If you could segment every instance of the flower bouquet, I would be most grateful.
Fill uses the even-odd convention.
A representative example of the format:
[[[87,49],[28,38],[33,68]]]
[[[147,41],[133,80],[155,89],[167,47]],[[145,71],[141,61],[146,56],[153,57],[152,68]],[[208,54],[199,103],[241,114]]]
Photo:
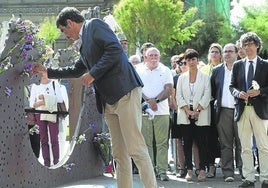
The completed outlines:
[[[18,63],[22,63],[24,66],[24,70],[20,73],[21,77],[25,75],[29,77],[32,68],[32,64],[42,58],[42,54],[46,52],[45,51],[44,38],[37,38],[37,34],[39,31],[38,27],[34,25],[31,21],[19,18],[19,19],[12,18],[9,23],[8,37],[5,43],[5,47],[1,53],[0,51],[0,62],[1,60],[0,69],[0,75],[4,71],[6,71],[11,68]]]
[[[110,134],[108,133],[98,133],[100,134],[96,134],[93,139],[93,143],[95,147],[100,155],[105,165],[105,170],[107,173],[111,173],[113,177],[114,175],[112,162],[111,151],[111,143]]]

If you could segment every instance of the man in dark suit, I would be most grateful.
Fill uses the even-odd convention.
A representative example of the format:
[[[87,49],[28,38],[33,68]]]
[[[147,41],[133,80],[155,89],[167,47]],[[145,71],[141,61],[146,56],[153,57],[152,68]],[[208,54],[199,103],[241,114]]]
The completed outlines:
[[[237,121],[238,127],[238,131],[241,142],[242,148],[243,174],[246,180],[238,187],[254,187],[255,177],[255,170],[253,165],[252,150],[252,135],[255,135],[257,146],[259,150],[260,170],[260,180],[262,183],[262,188],[268,187],[268,137],[267,133],[268,123],[268,61],[264,60],[257,55],[261,48],[262,44],[261,40],[258,35],[252,32],[244,33],[240,38],[240,41],[246,53],[246,58],[238,61],[234,64],[232,77],[230,87],[229,87],[232,94],[235,98],[235,121]],[[252,80],[256,81],[258,83],[252,85]]]
[[[230,182],[234,181],[234,153],[233,151],[235,146],[236,167],[242,172],[241,146],[240,140],[238,136],[237,124],[234,120],[234,98],[231,94],[229,90],[229,86],[231,81],[231,76],[233,64],[237,59],[238,53],[238,49],[233,43],[229,43],[224,46],[223,51],[223,63],[213,68],[211,78],[212,96],[214,100],[214,104],[215,124],[217,128],[221,149],[221,166],[224,177],[225,182]]]
[[[133,186],[133,179],[131,171],[131,159],[132,157],[139,170],[142,182],[146,188],[156,188],[157,186],[155,175],[144,139],[141,133],[141,121],[142,117],[141,100],[141,88],[143,85],[133,66],[129,62],[117,37],[106,23],[99,19],[93,19],[86,21],[79,11],[75,8],[71,7],[65,7],[59,14],[56,22],[57,26],[68,39],[81,40],[80,57],[74,66],[61,69],[47,69],[40,64],[36,64],[33,69],[33,73],[46,72],[50,78],[61,78],[82,77],[82,83],[86,86],[94,85],[96,92],[97,105],[99,112],[103,113],[111,135],[113,155],[115,162],[116,160],[117,187],[124,188]]]

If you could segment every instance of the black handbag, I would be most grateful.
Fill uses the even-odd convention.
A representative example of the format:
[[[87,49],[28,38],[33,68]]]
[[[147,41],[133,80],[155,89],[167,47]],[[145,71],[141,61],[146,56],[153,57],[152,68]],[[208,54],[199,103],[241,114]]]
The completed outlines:
[[[59,103],[57,103],[57,113],[60,118],[64,118],[69,114],[66,107],[64,100],[63,102]],[[53,80],[53,87],[55,95],[56,95],[55,87],[55,83]]]

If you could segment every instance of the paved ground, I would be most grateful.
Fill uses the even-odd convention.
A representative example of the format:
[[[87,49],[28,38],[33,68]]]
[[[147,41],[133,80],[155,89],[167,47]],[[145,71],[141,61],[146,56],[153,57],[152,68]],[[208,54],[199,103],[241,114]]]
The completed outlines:
[[[163,182],[158,180],[158,187],[161,188],[197,188],[195,187],[204,188],[233,188],[238,187],[239,184],[241,184],[241,180],[240,176],[236,173],[234,182],[228,183],[224,182],[224,180],[220,169],[217,170],[216,178],[209,179],[208,178],[206,182],[200,182],[202,183],[197,182],[197,178],[195,177],[194,181],[190,183],[185,181],[185,179],[176,178],[176,176],[172,175],[167,175],[170,177],[170,181]],[[56,187],[57,188],[116,188],[116,180],[112,176],[108,174],[104,174],[104,176],[102,176],[90,179],[72,183]],[[134,175],[134,184],[133,188],[143,188],[138,175]],[[258,181],[258,177],[256,177],[257,181],[255,184],[255,188],[260,188],[260,184]]]

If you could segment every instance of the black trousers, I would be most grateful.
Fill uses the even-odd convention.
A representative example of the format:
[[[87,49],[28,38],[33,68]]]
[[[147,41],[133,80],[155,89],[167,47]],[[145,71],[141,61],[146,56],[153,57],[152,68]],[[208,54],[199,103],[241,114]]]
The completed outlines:
[[[39,158],[40,150],[40,135],[35,133],[32,134],[34,135],[29,134],[31,146],[34,153],[37,158]],[[28,130],[29,130],[35,125],[28,125]]]
[[[193,141],[195,141],[197,145],[199,152],[199,156],[200,162],[199,167],[200,165],[200,170],[205,170],[205,168],[207,164],[207,158],[208,150],[207,152],[208,144],[208,134],[209,126],[197,126],[193,123],[192,123],[188,125],[180,125],[181,127],[183,142],[184,155],[185,155],[186,168],[189,170],[193,170],[192,155],[192,149]]]
[[[211,124],[208,133],[208,166],[210,165],[214,165],[215,163],[215,159],[221,157],[221,152],[220,145],[217,128],[216,126],[214,117],[215,117],[213,106],[214,106],[214,101],[212,101],[210,102],[211,110]]]

